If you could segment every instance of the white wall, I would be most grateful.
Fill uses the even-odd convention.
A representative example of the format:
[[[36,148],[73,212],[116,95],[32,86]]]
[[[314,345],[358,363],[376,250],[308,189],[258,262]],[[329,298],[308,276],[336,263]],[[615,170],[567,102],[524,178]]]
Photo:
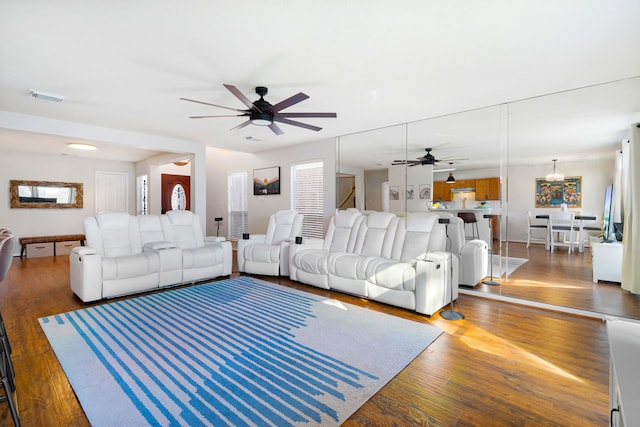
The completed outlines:
[[[204,218],[206,214],[206,146],[201,143],[185,140],[104,127],[15,113],[0,110],[0,128],[62,136],[76,139],[96,141],[148,150],[178,153],[183,154],[174,160],[182,159],[188,154],[191,159],[191,207],[194,212],[198,213]],[[156,163],[148,167],[150,179],[149,187],[152,195],[155,188],[153,179]],[[139,176],[141,168],[137,167],[136,171]],[[149,200],[154,204],[156,198]],[[131,179],[135,180],[133,173]],[[135,204],[131,209],[135,210]]]
[[[70,156],[50,155],[16,151],[0,151],[0,177],[4,190],[4,203],[0,203],[0,226],[10,228],[16,237],[23,237],[45,235],[76,234],[84,234],[83,219],[95,215],[95,171],[127,173],[128,203],[130,213],[135,213],[135,165],[131,162],[121,162],[89,159]],[[9,180],[24,180],[74,182],[83,183],[83,209],[11,209],[9,203]]]
[[[249,233],[263,233],[266,229],[270,215],[280,210],[291,208],[291,195],[290,188],[291,182],[290,169],[293,164],[322,160],[324,164],[324,205],[325,227],[335,212],[336,194],[335,141],[331,139],[311,143],[296,145],[281,149],[264,151],[256,154],[243,153],[213,148],[207,148],[207,208],[208,216],[206,222],[207,234],[215,235],[216,228],[214,217],[224,217],[220,230],[220,235],[226,236],[228,224],[227,189],[227,176],[231,173],[242,171],[247,171],[249,175],[248,202],[249,218]],[[254,196],[251,181],[254,169],[264,168],[280,166],[281,194],[277,195]]]

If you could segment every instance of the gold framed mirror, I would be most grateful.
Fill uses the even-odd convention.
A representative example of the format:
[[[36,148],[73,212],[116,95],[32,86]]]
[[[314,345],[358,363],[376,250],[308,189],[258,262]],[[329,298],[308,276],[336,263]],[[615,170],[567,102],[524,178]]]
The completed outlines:
[[[43,181],[10,180],[10,208],[51,209],[78,208],[83,208],[83,183],[77,183],[55,182]]]

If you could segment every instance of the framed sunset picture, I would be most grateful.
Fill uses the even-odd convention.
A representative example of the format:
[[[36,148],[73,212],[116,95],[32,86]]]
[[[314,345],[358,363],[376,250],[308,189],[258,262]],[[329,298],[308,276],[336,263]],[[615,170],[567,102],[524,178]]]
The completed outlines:
[[[280,194],[280,167],[268,167],[270,168],[254,169],[253,174],[253,195],[271,195]]]

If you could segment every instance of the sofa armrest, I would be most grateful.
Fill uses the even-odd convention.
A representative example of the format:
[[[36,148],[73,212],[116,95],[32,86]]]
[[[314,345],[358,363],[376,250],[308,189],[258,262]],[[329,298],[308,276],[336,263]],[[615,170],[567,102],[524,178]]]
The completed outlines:
[[[318,238],[304,238],[303,243],[299,244],[296,244],[296,246],[300,247],[300,250],[307,249],[322,249],[324,245],[324,239]]]
[[[222,275],[227,276],[232,274],[232,264],[233,254],[232,245],[230,241],[224,240],[222,241],[205,241],[205,247],[218,247],[222,249],[224,256]]]
[[[222,242],[226,241],[226,238],[222,236],[205,236],[204,241],[205,239],[205,244],[208,242]]]
[[[95,248],[83,246],[73,248],[69,256],[70,280],[70,285],[72,290],[82,301],[87,302],[96,301],[102,299],[102,257]]]
[[[98,254],[97,253],[97,249],[91,247],[85,246],[78,246],[73,248],[72,249],[72,253],[76,254],[79,257],[86,255]]]
[[[459,268],[458,261],[458,257],[448,252],[428,252],[425,256],[418,260],[415,266],[416,270],[416,286],[415,290],[416,308],[417,312],[430,316],[432,315],[451,301],[451,294],[453,290],[453,299],[456,300],[458,293],[458,275]]]
[[[176,245],[173,243],[165,241],[158,241],[154,242],[148,242],[144,244],[143,249],[144,250],[150,250],[154,251],[158,250],[176,248]]]
[[[289,244],[288,249],[288,258],[289,266],[288,270],[290,278],[297,281],[297,273],[296,273],[298,269],[294,262],[295,255],[299,252],[306,250],[312,249],[317,250],[322,250],[324,246],[324,239],[312,238],[305,238],[302,244]]]

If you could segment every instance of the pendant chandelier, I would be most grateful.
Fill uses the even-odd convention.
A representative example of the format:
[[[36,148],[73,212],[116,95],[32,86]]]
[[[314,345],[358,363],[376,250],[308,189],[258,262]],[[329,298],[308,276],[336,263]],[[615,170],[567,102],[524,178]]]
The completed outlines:
[[[451,184],[455,183],[456,181],[455,177],[454,177],[452,172],[449,172],[449,175],[446,181],[446,183]],[[449,163],[450,165],[450,169],[452,169],[453,163]]]
[[[546,175],[545,179],[551,182],[564,181],[564,176],[562,173],[558,172],[556,164],[557,160],[558,159],[553,159],[553,172]]]

